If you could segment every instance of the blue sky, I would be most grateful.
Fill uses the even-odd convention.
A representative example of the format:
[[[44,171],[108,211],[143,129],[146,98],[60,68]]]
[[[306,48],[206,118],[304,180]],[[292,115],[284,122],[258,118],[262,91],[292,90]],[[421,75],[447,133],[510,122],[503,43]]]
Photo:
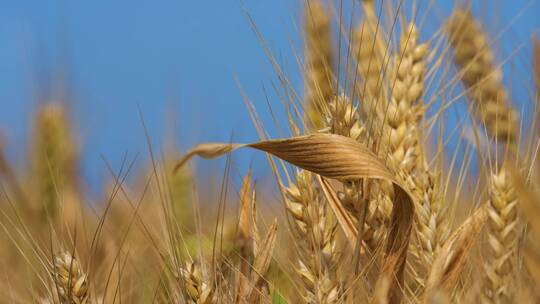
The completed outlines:
[[[173,144],[184,149],[200,141],[227,141],[232,137],[239,141],[251,141],[257,138],[235,80],[236,76],[257,108],[270,133],[279,137],[266,105],[265,89],[280,121],[284,121],[282,108],[272,88],[275,74],[246,16],[251,16],[272,51],[286,67],[288,77],[301,92],[301,81],[295,57],[301,48],[301,39],[296,26],[303,1],[275,0],[271,1],[237,0],[202,1],[169,0],[151,1],[146,0],[84,1],[52,0],[47,1],[29,0],[0,0],[0,134],[4,139],[10,159],[23,166],[30,118],[38,102],[58,98],[59,82],[64,85],[76,130],[82,146],[82,169],[90,188],[99,188],[107,174],[102,157],[118,167],[124,154],[134,155],[141,154],[141,164],[148,154],[139,112],[139,107],[155,146]],[[517,21],[503,38],[503,52],[507,56],[521,43],[527,43],[534,30],[540,28],[540,6],[538,1],[501,1],[497,3],[481,1],[474,6],[475,12],[498,24],[499,30],[522,11]],[[516,67],[526,73],[529,50],[528,45],[516,57]],[[255,167],[263,167],[264,159],[242,151],[236,159],[248,158]],[[434,13],[444,16],[448,13],[451,1],[436,1]],[[418,1],[426,6],[429,1]]]

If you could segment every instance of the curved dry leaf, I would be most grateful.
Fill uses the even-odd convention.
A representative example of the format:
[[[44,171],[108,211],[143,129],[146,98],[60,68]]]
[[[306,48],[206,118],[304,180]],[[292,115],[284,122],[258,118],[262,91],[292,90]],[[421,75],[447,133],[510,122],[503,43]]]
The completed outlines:
[[[238,148],[243,145],[232,144],[216,143],[206,143],[204,144],[200,144],[193,148],[176,164],[174,168],[174,172],[177,172],[184,164],[186,162],[191,158],[196,155],[203,158],[208,159],[214,158],[230,152]]]
[[[480,233],[482,228],[486,221],[487,215],[485,205],[483,205],[470,216],[449,238],[441,249],[434,261],[426,284],[425,299],[432,299],[434,291],[442,291],[450,294],[452,291],[461,273],[470,249],[474,244]]]
[[[207,158],[220,156],[241,147],[251,147],[269,153],[303,169],[316,173],[324,177],[344,181],[366,179],[384,179],[392,182],[394,186],[395,196],[392,213],[392,221],[386,247],[382,270],[375,287],[375,294],[385,293],[388,303],[399,303],[401,299],[401,291],[403,287],[403,274],[409,241],[413,223],[414,207],[412,197],[398,181],[381,160],[366,147],[351,138],[330,134],[312,134],[308,135],[276,140],[263,141],[251,144],[200,144],[186,154],[179,162],[176,169],[180,167],[193,156],[200,155]],[[390,288],[386,289],[383,282],[391,280]],[[380,290],[388,290],[384,292]]]

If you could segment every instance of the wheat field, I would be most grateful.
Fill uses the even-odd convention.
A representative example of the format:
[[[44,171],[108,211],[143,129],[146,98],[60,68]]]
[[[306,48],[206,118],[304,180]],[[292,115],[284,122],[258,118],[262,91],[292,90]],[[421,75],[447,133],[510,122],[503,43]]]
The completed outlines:
[[[352,1],[345,12],[340,1],[303,0],[298,25],[304,48],[298,54],[298,69],[304,85],[295,88],[277,58],[263,46],[276,73],[281,99],[272,103],[287,113],[287,137],[276,137],[266,131],[251,100],[244,100],[260,139],[247,143],[201,143],[186,151],[156,153],[149,140],[150,162],[135,181],[126,179],[134,163],[125,161],[119,169],[109,168],[110,179],[98,204],[88,204],[79,167],[80,155],[70,113],[63,103],[42,103],[32,120],[27,166],[22,171],[8,161],[2,146],[0,152],[0,303],[381,303],[539,303],[540,299],[540,164],[537,158],[540,143],[537,106],[540,99],[540,39],[527,40],[533,54],[519,70],[503,68],[513,55],[500,54],[499,39],[505,28],[494,31],[484,24],[467,2],[455,4],[450,16],[441,20],[432,1]],[[267,155],[273,183],[257,183],[260,172],[241,172],[241,185],[229,185],[232,155],[239,149]],[[195,162],[222,157],[227,159],[222,186],[195,182]],[[219,201],[205,202],[198,196],[202,192],[220,193]],[[510,87],[508,79],[531,79],[520,88]],[[521,89],[527,100],[514,101],[515,91]],[[428,26],[426,20],[439,20],[435,30]],[[226,199],[229,190],[235,202]],[[418,10],[421,3],[430,9]],[[461,114],[452,118],[452,110]]]

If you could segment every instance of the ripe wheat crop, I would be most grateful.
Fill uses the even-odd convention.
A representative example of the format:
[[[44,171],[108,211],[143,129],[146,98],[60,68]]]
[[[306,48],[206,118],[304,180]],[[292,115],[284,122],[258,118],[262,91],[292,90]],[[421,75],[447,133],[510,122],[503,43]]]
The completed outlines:
[[[506,79],[525,79],[524,75],[505,74],[507,58],[498,53],[498,39],[467,5],[456,5],[443,21],[437,13],[437,0],[420,13],[421,1],[352,1],[350,6],[331,1],[305,0],[300,14],[303,49],[297,70],[303,77],[303,88],[294,88],[272,54],[268,53],[287,98],[274,106],[285,106],[291,135],[269,139],[250,102],[245,102],[261,138],[247,143],[202,143],[182,153],[170,150],[159,158],[149,143],[151,162],[136,181],[126,182],[132,164],[126,162],[118,172],[112,170],[101,203],[88,205],[78,168],[79,151],[69,114],[62,103],[41,104],[35,115],[26,171],[14,167],[0,149],[0,179],[3,194],[0,200],[0,298],[7,303],[381,303],[536,303],[540,301],[540,179],[538,110],[523,114],[520,107],[536,108],[540,99],[540,46],[537,38],[532,40],[527,84],[522,87],[529,99],[516,104]],[[238,185],[229,185],[231,164],[228,158],[222,189],[207,189],[208,184],[196,185],[191,164],[196,157],[210,159],[233,155],[239,148],[267,154],[275,183],[257,184],[258,172],[244,172]],[[198,191],[237,193],[235,203],[224,194],[219,202],[200,202]],[[467,120],[448,119],[450,111],[459,111]],[[426,20],[440,20],[432,32]],[[274,189],[274,197],[261,190]],[[344,14],[353,17],[345,23]]]

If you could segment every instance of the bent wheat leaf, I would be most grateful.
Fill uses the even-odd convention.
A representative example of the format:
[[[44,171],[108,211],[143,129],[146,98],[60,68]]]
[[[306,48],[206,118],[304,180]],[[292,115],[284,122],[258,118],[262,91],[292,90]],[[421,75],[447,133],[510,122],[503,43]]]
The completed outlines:
[[[426,286],[425,299],[431,299],[435,292],[443,292],[450,294],[458,279],[463,269],[468,253],[478,237],[487,218],[485,204],[476,210],[458,229],[457,228],[446,242],[435,259],[430,272]]]
[[[382,270],[375,287],[375,294],[385,293],[388,303],[399,303],[401,299],[401,291],[403,287],[403,273],[413,221],[414,207],[412,197],[398,181],[381,160],[366,147],[351,138],[330,134],[312,134],[308,135],[276,140],[263,141],[251,144],[200,144],[187,153],[178,163],[175,170],[179,168],[193,156],[198,155],[207,158],[218,157],[242,147],[248,147],[264,151],[301,168],[320,175],[323,177],[343,181],[366,179],[384,179],[393,182],[395,193],[395,200],[393,206],[391,227],[386,247]],[[348,232],[351,239],[351,232],[350,227],[341,227]],[[389,289],[383,283],[389,280],[391,281]],[[328,184],[325,192],[332,191]],[[339,223],[344,226],[344,217]]]

